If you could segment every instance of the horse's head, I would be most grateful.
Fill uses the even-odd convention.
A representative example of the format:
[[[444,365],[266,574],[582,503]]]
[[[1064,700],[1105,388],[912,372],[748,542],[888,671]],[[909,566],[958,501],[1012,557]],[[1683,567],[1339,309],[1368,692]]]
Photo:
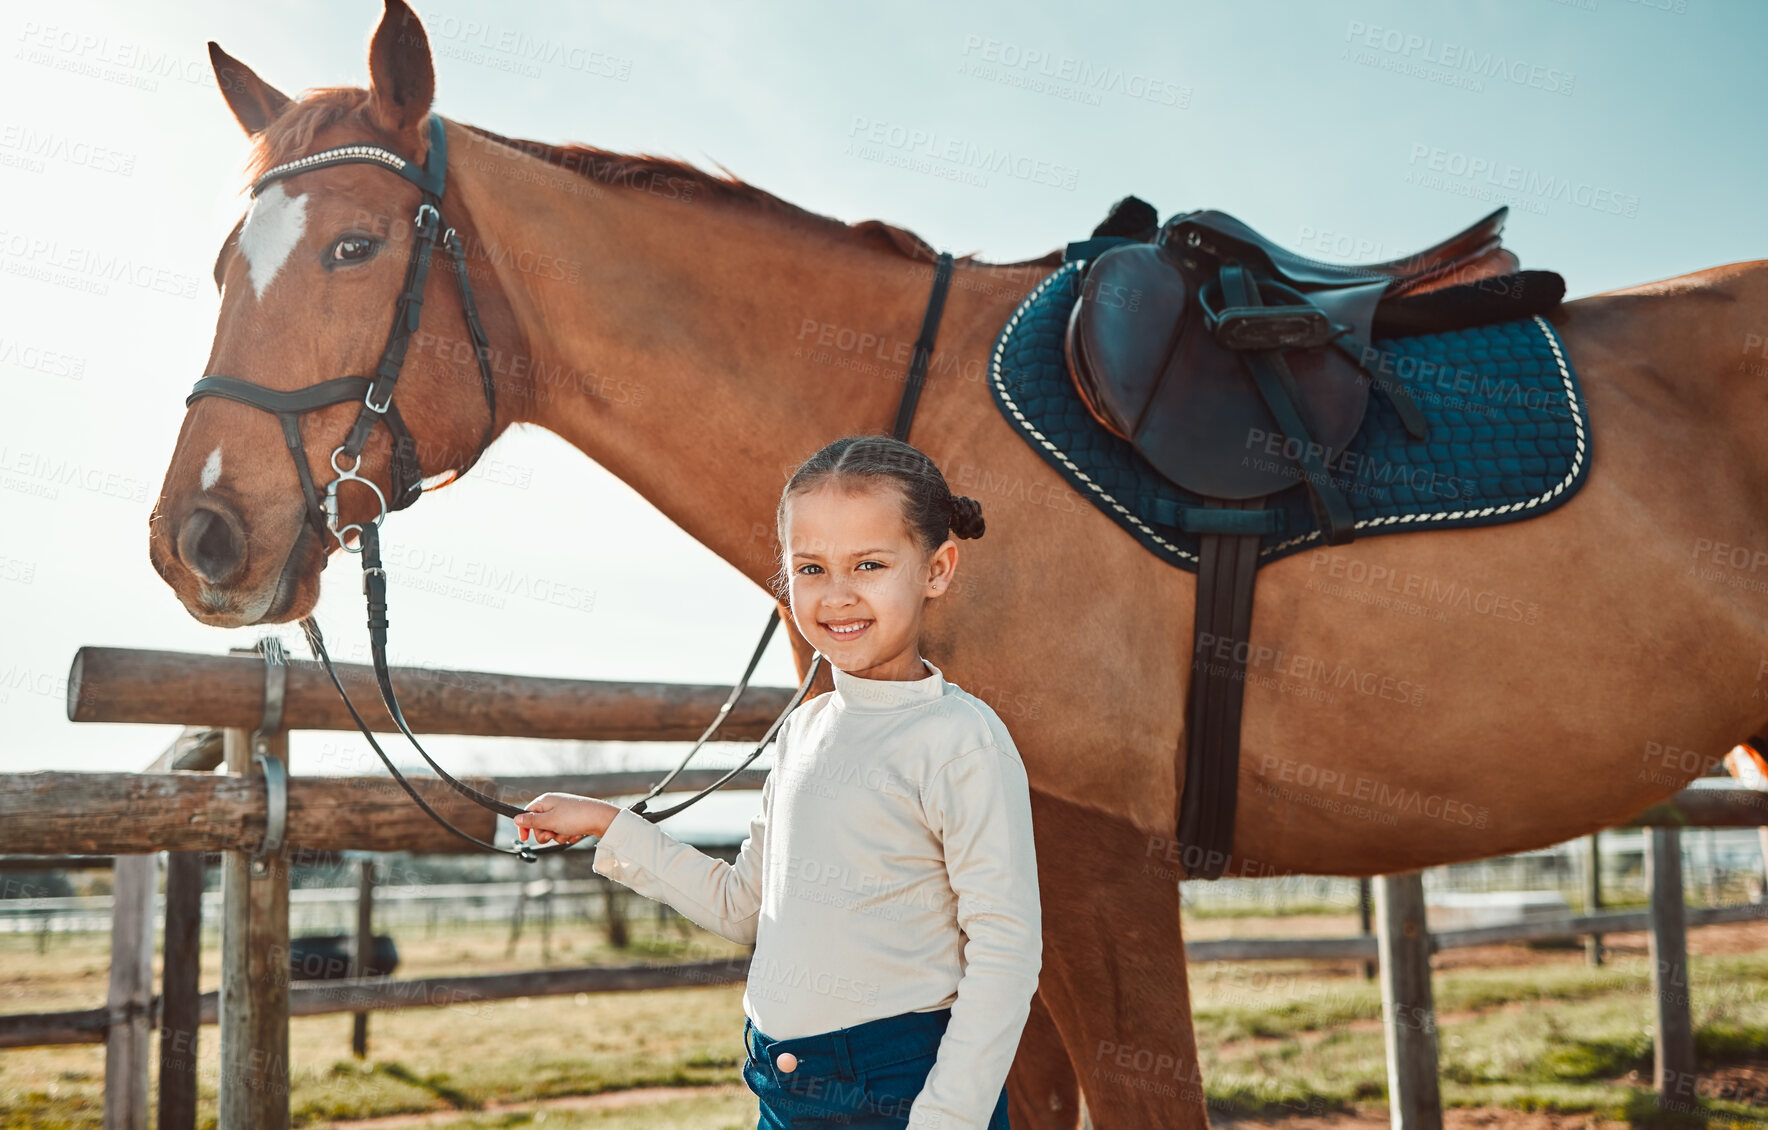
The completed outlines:
[[[319,571],[352,524],[374,521],[387,509],[414,499],[417,479],[465,469],[495,432],[492,390],[474,349],[414,349],[399,371],[393,412],[363,414],[369,380],[388,367],[390,325],[422,237],[423,169],[431,151],[433,71],[427,36],[403,0],[388,0],[385,15],[371,42],[369,89],[321,88],[292,101],[211,43],[211,58],[226,102],[253,142],[252,173],[259,178],[249,209],[222,246],[213,271],[222,301],[206,373],[234,381],[205,380],[188,409],[150,525],[150,561],[195,618],[218,627],[284,621],[305,616],[317,600]],[[437,242],[421,325],[449,327],[436,340],[468,341],[454,264]],[[288,163],[342,146],[368,147],[413,162],[404,173],[383,157],[304,165]],[[330,522],[319,516],[340,467],[374,484],[344,482],[335,489],[337,514]],[[459,201],[449,192],[436,236],[461,219]],[[362,449],[357,460],[337,454],[354,432]],[[401,427],[414,441],[396,453],[392,434]],[[288,395],[335,382],[294,401]]]

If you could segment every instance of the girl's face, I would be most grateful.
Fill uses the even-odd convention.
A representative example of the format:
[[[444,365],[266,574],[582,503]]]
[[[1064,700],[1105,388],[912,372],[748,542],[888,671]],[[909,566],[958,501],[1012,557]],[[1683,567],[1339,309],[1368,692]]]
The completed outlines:
[[[948,537],[929,558],[915,545],[905,522],[901,495],[889,488],[865,488],[852,492],[827,484],[792,496],[786,506],[785,542],[791,610],[797,627],[806,640],[840,670],[865,678],[898,680],[927,678],[918,650],[925,601],[947,590],[957,561],[957,546]]]

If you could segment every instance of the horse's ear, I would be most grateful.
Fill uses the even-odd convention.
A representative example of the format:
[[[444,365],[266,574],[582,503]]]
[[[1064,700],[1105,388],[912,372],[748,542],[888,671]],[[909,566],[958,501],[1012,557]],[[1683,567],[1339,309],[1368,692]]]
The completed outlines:
[[[260,78],[250,69],[224,52],[214,41],[207,44],[219,88],[233,113],[248,135],[260,134],[289,104],[290,99]]]
[[[434,89],[434,75],[428,39],[416,14],[401,0],[387,0],[384,16],[372,39],[370,50],[371,111],[377,123],[389,131],[402,134],[412,132],[431,108]]]

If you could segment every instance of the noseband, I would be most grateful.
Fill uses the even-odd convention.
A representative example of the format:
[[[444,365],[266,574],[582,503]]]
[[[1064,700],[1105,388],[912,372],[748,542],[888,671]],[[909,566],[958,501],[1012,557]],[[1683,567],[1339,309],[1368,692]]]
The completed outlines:
[[[496,419],[496,392],[488,345],[465,266],[463,247],[454,228],[445,224],[440,209],[446,186],[447,144],[442,118],[430,115],[429,148],[423,168],[381,147],[359,144],[336,147],[275,166],[256,179],[249,190],[254,199],[268,186],[299,174],[346,164],[370,164],[391,170],[418,187],[423,195],[413,221],[414,235],[402,289],[395,302],[393,322],[373,378],[347,375],[294,391],[275,390],[235,376],[207,375],[197,382],[185,403],[211,396],[232,400],[276,415],[297,470],[310,522],[324,547],[328,532],[348,552],[361,553],[363,523],[340,524],[339,490],[347,482],[360,483],[374,495],[379,511],[370,522],[378,526],[388,512],[404,509],[417,500],[424,477],[415,443],[394,404],[394,391],[412,334],[419,326],[431,260],[438,242],[451,260],[458,283],[465,323],[477,360],[489,416],[474,463],[493,439]],[[353,427],[329,458],[335,477],[319,495],[300,433],[301,415],[354,400],[362,404]],[[388,493],[360,472],[362,452],[377,421],[384,421],[393,440]],[[353,545],[346,538],[353,530],[359,536]]]
[[[326,548],[329,533],[342,548],[361,557],[373,667],[384,706],[401,732],[440,779],[468,799],[497,814],[512,818],[526,811],[470,787],[448,773],[427,754],[405,720],[392,682],[386,652],[388,628],[385,573],[379,552],[379,526],[389,512],[406,508],[419,496],[423,475],[414,441],[394,405],[394,390],[410,339],[419,325],[431,258],[438,241],[454,263],[466,326],[476,354],[489,417],[477,452],[461,473],[473,465],[493,440],[497,404],[489,348],[466,273],[463,248],[453,227],[445,227],[440,208],[446,185],[447,149],[442,119],[430,115],[430,144],[423,168],[383,148],[361,144],[336,147],[278,165],[256,179],[250,189],[254,199],[268,185],[297,174],[350,163],[373,164],[392,170],[418,187],[423,195],[414,220],[414,243],[388,337],[373,378],[347,375],[294,391],[280,391],[232,376],[207,375],[197,382],[185,403],[215,395],[277,415],[300,480],[310,523]],[[815,654],[795,694],[743,762],[685,800],[655,812],[647,808],[685,768],[727,718],[759,663],[780,618],[772,609],[767,625],[744,673],[708,727],[677,766],[629,809],[653,824],[683,810],[733,779],[766,749],[789,714],[803,701],[823,659]],[[459,829],[423,799],[380,746],[343,688],[314,618],[300,622],[315,656],[321,661],[362,736],[412,800],[446,830],[482,848],[534,862],[541,854],[554,854],[568,845],[500,847]],[[906,440],[935,342],[954,261],[949,253],[939,255],[932,289],[893,428],[896,438]],[[300,431],[301,415],[360,398],[362,406],[349,433],[330,456],[334,477],[321,496],[314,482]],[[384,421],[392,438],[389,496],[360,472],[362,452],[377,421]],[[367,522],[340,525],[339,489],[345,482],[360,482],[375,495],[379,513]]]

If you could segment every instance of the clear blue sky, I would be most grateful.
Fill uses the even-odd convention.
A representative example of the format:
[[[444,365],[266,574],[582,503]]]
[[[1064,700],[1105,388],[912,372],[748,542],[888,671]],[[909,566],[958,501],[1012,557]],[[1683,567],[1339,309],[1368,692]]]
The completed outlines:
[[[1508,240],[1529,266],[1561,270],[1574,296],[1766,255],[1768,6],[1754,0],[1524,0],[1416,3],[965,4],[517,4],[451,0],[418,6],[437,52],[439,110],[509,135],[714,161],[791,201],[844,219],[887,218],[950,250],[1001,260],[1032,256],[1086,234],[1115,198],[1134,191],[1170,211],[1224,208],[1307,254],[1363,260],[1406,253],[1510,202]],[[221,238],[242,210],[236,178],[246,144],[209,77],[204,43],[212,38],[285,91],[366,80],[366,45],[380,8],[368,0],[245,5],[217,0],[168,4],[47,0],[8,7],[0,82],[0,379],[9,408],[0,418],[0,755],[6,768],[138,769],[172,734],[165,727],[76,727],[64,720],[61,681],[81,643],[212,651],[250,644],[256,632],[209,629],[190,620],[146,562],[146,519],[215,326],[210,267]],[[762,593],[586,458],[541,432],[497,444],[503,482],[466,480],[390,521],[396,661],[599,678],[726,683],[740,671],[769,604]],[[966,177],[961,163],[935,161],[937,176],[874,159],[908,136],[937,154],[1003,148],[1055,170],[1048,178]],[[562,613],[536,600],[447,582],[470,564],[515,569],[594,593],[591,611]],[[170,284],[83,290],[41,268],[90,254],[123,255]],[[357,576],[347,561],[329,571],[319,617],[343,651],[361,639]],[[543,768],[547,747],[518,758],[471,742],[436,742],[466,768]],[[297,739],[296,772],[333,769],[360,747],[328,735]],[[777,641],[760,681],[791,682],[786,648]]]

